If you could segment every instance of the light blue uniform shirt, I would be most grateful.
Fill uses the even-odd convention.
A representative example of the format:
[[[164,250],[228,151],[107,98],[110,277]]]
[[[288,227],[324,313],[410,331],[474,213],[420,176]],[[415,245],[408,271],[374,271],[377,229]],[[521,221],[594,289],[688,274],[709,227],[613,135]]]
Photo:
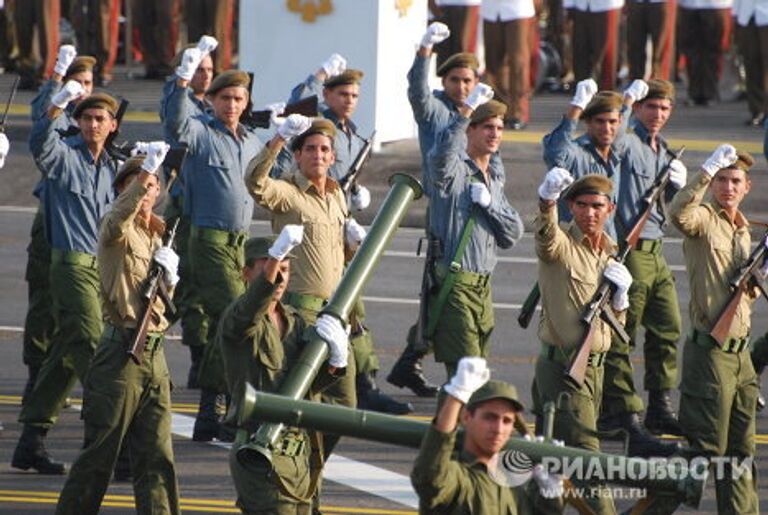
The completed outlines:
[[[434,195],[430,200],[431,222],[430,231],[441,239],[443,252],[439,263],[448,266],[456,252],[465,224],[474,209],[476,224],[462,258],[462,270],[483,274],[493,273],[497,260],[497,247],[508,248],[515,244],[523,234],[523,224],[517,212],[510,205],[504,193],[505,174],[499,153],[492,156],[489,166],[490,184],[486,184],[491,194],[491,204],[486,208],[476,207],[471,198],[469,183],[483,180],[483,173],[466,153],[466,131],[470,120],[457,115],[438,136],[430,156]]]

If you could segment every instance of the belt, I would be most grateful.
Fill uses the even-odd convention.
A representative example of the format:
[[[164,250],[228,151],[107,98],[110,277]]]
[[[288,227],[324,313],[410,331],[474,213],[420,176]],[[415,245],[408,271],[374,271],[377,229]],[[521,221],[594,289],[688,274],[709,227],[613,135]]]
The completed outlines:
[[[721,346],[719,342],[712,337],[707,333],[693,329],[691,335],[691,340],[695,343],[707,349],[713,348],[717,348],[727,353],[738,354],[747,348],[750,340],[749,335],[742,338],[730,338]]]
[[[107,322],[104,330],[106,335],[117,341],[128,343],[132,340],[135,329],[133,328],[119,328]],[[145,349],[143,350],[146,352],[152,352],[159,349],[163,340],[163,332],[147,332]]]
[[[564,365],[570,365],[575,349],[573,350],[542,343],[541,346],[541,356],[551,361],[554,361]],[[603,367],[607,352],[590,352],[588,360],[588,366],[595,368]]]
[[[660,254],[662,247],[662,239],[639,239],[636,246],[634,250],[636,250],[656,254]]]
[[[244,245],[248,236],[248,232],[231,232],[223,230],[201,227],[192,225],[191,230],[191,235],[201,240],[212,243],[239,247]]]
[[[58,249],[51,249],[51,263],[56,263],[74,265],[80,266],[93,269],[97,269],[97,260],[96,256],[87,253],[76,251],[66,251]]]
[[[455,275],[455,282],[463,285],[470,286],[485,287],[489,285],[491,276],[490,274],[483,274],[461,270],[453,271]],[[442,278],[446,277],[449,271],[449,267],[442,264],[437,264],[435,267],[438,277]]]
[[[303,294],[295,292],[288,292],[285,296],[285,302],[295,308],[318,312],[326,305],[326,300],[320,297],[308,294]]]

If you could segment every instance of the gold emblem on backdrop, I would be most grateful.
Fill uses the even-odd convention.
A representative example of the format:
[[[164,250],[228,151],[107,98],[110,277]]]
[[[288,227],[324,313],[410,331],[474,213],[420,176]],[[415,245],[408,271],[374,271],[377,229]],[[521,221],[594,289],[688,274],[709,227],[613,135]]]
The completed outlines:
[[[329,15],[333,10],[332,0],[287,0],[286,3],[287,7],[290,12],[299,13],[303,21],[308,23],[312,23],[316,21],[318,15]]]
[[[408,11],[413,4],[413,0],[395,0],[395,8],[398,10],[400,18],[406,16]]]

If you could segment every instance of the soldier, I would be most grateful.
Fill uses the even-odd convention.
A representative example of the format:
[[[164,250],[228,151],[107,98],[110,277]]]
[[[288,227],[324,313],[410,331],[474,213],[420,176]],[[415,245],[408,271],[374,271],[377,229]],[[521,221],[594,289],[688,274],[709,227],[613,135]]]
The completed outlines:
[[[751,254],[749,223],[739,207],[751,187],[749,171],[755,161],[749,154],[738,152],[730,145],[720,145],[704,163],[701,170],[674,198],[670,206],[670,215],[674,224],[684,235],[683,247],[691,293],[689,311],[692,329],[683,350],[680,410],[680,423],[690,443],[692,453],[709,457],[727,456],[733,461],[755,457],[755,412],[758,393],[757,379],[748,348],[750,327],[751,305],[759,293],[756,289],[748,289],[737,306],[726,341],[722,344],[710,336],[710,330],[732,294],[729,279]],[[715,479],[718,513],[759,514],[756,467],[753,462],[749,471],[736,472],[730,462],[719,468]],[[707,190],[712,194],[712,202],[702,202]],[[768,241],[760,241],[758,245],[768,245]]]
[[[194,41],[206,34],[214,34],[215,38],[222,43],[217,49],[215,61],[215,72],[218,74],[231,68],[232,63],[233,45],[232,33],[237,21],[235,17],[236,4],[235,0],[184,0],[184,13],[187,24],[187,35],[189,41]]]
[[[113,78],[112,71],[118,54],[119,21],[121,6],[121,0],[73,0],[70,4],[68,18],[73,26],[80,48],[84,51],[95,56],[99,64],[97,81],[100,86],[104,87],[109,85]]]
[[[667,143],[660,134],[672,113],[675,95],[674,86],[668,81],[653,79],[648,82],[648,94],[633,105],[633,116],[629,123],[631,132],[624,136],[625,151],[621,164],[621,176],[615,225],[620,241],[624,241],[645,209],[644,196],[670,165],[670,180],[662,200],[656,205],[644,226],[636,246],[627,256],[625,264],[634,278],[629,294],[630,306],[627,312],[626,331],[631,339],[629,346],[616,338],[606,356],[601,428],[612,429],[636,425],[635,421],[627,421],[626,418],[636,418],[643,409],[643,404],[635,389],[629,354],[634,347],[638,328],[642,325],[645,329],[645,372],[644,385],[648,393],[648,409],[644,424],[652,433],[682,434],[671,404],[670,391],[677,386],[677,342],[681,333],[681,319],[674,279],[662,252],[662,241],[666,219],[663,204],[685,185],[687,170],[682,162],[672,158]]]
[[[490,99],[494,93],[488,85],[480,83],[475,87],[448,126],[438,137],[430,157],[430,175],[434,192],[430,201],[433,233],[439,238],[442,245],[442,256],[433,267],[437,283],[430,295],[428,324],[436,326],[433,336],[435,359],[445,365],[448,379],[455,374],[458,361],[465,356],[488,357],[490,350],[490,336],[495,323],[494,319],[490,280],[497,261],[497,248],[511,248],[523,235],[523,224],[518,214],[510,205],[504,193],[505,173],[498,150],[500,144],[506,105]]]
[[[458,362],[456,373],[444,389],[447,394],[423,440],[411,474],[411,481],[419,497],[419,512],[424,514],[437,513],[467,514],[472,513],[562,513],[560,498],[563,492],[562,477],[551,476],[538,465],[534,469],[533,476],[540,493],[534,506],[528,499],[528,493],[521,488],[511,488],[498,480],[499,453],[508,442],[514,428],[516,414],[524,410],[514,386],[500,381],[489,380],[490,374],[485,358],[465,357]],[[460,418],[464,431],[463,447],[456,460],[452,458]]]
[[[746,125],[759,127],[763,125],[768,111],[768,83],[765,78],[768,73],[768,6],[763,2],[752,0],[741,0],[734,3],[733,14],[736,27],[735,33],[738,50],[742,57],[744,69],[747,101],[751,116]]]
[[[624,0],[583,0],[572,2],[568,9],[573,22],[572,44],[574,73],[576,81],[581,81],[591,78],[598,82],[601,90],[611,90],[616,87],[616,76],[618,69],[619,47],[619,28]]]
[[[45,449],[44,437],[56,421],[58,413],[76,378],[82,382],[101,334],[102,326],[96,254],[99,221],[106,213],[114,198],[112,183],[118,164],[106,154],[104,148],[107,137],[118,128],[115,118],[118,102],[106,93],[93,94],[78,104],[73,115],[80,129],[80,134],[62,139],[57,130],[66,128],[62,113],[70,102],[82,95],[84,89],[78,82],[70,81],[52,97],[49,112],[34,123],[30,139],[30,146],[38,168],[46,173],[43,195],[46,231],[51,247],[50,287],[56,332],[33,389],[22,408],[18,420],[25,425],[12,460],[12,466],[26,470],[32,467],[42,473],[64,474],[64,465],[51,460]]]
[[[539,214],[535,222],[536,253],[539,260],[538,282],[541,291],[542,313],[538,334],[541,344],[541,352],[536,364],[532,393],[539,432],[544,405],[549,401],[557,404],[553,436],[564,441],[566,445],[594,451],[599,451],[599,439],[587,431],[595,431],[602,393],[604,358],[611,344],[611,327],[598,316],[593,323],[597,325],[590,341],[590,354],[583,384],[579,385],[566,380],[567,368],[578,351],[578,344],[585,329],[580,317],[603,278],[616,285],[610,307],[623,324],[624,313],[629,305],[628,292],[633,279],[625,266],[610,259],[617,252],[617,246],[604,229],[608,219],[615,206],[613,202],[613,183],[605,176],[588,174],[575,181],[568,170],[556,167],[548,172],[539,188]],[[597,495],[588,495],[585,499],[597,514],[616,513],[609,491],[601,488]],[[573,183],[564,199],[573,215],[573,222],[567,226],[558,226],[557,202],[563,191]],[[570,395],[565,407],[560,400],[562,392]]]
[[[629,66],[629,78],[643,80],[646,76],[646,65],[648,60],[647,49],[648,37],[651,41],[650,66],[650,77],[665,80],[669,79],[675,54],[676,0],[627,0],[626,19],[627,58]]]
[[[199,117],[199,111],[189,99],[189,83],[209,48],[185,49],[180,65],[176,71],[176,83],[167,99],[164,129],[175,141],[188,145],[187,165],[184,170],[184,211],[189,214],[191,226],[187,251],[191,257],[191,273],[196,294],[209,321],[208,339],[198,378],[201,388],[200,407],[193,432],[194,441],[208,441],[220,435],[215,401],[218,393],[226,393],[220,349],[209,344],[215,332],[219,317],[225,308],[245,290],[240,274],[243,264],[243,248],[252,216],[253,204],[243,182],[246,166],[262,147],[258,138],[238,122],[248,103],[250,79],[246,73],[239,71],[227,71],[215,77],[206,93],[212,107],[212,115]]]
[[[59,42],[60,0],[28,0],[13,2],[13,23],[15,30],[17,47],[16,68],[21,77],[19,88],[33,90],[42,82],[42,77],[51,72],[55,62],[56,48]],[[37,37],[37,45],[35,45],[34,37]]]
[[[245,294],[227,308],[221,319],[217,337],[221,344],[229,387],[235,399],[242,398],[246,381],[260,391],[277,392],[287,374],[293,367],[303,348],[306,324],[297,311],[280,301],[290,280],[292,249],[301,242],[303,231],[302,225],[285,225],[278,237],[252,238],[246,244],[246,265],[242,271],[249,286]],[[247,442],[246,431],[242,430],[230,453],[230,470],[238,493],[237,506],[245,513],[312,514],[311,500],[315,493],[322,468],[322,434],[291,427],[283,435],[273,454],[271,464],[265,460],[238,459],[238,452]],[[343,373],[347,361],[348,337],[340,322],[330,315],[322,315],[316,323],[317,332],[329,342],[328,366],[322,369],[314,381],[308,397],[314,399]]]
[[[454,37],[435,45],[435,52],[437,56],[436,64],[439,69],[449,57],[457,53],[466,52],[474,53],[477,47],[478,23],[481,0],[428,0],[429,10],[434,17],[435,21],[445,24]]]
[[[133,26],[138,30],[145,69],[144,79],[158,80],[172,74],[173,70],[171,63],[175,52],[179,34],[180,0],[130,0],[132,4]]]
[[[161,237],[165,230],[165,223],[151,212],[162,191],[157,173],[169,146],[162,141],[149,143],[146,156],[137,156],[126,161],[114,181],[119,195],[111,210],[102,220],[99,236],[99,275],[105,315],[105,328],[84,385],[83,417],[85,424],[85,442],[62,489],[56,511],[59,515],[97,513],[109,483],[110,474],[124,440],[128,448],[134,477],[141,479],[133,483],[137,514],[159,513],[180,514],[179,500],[171,438],[171,420],[170,377],[163,350],[163,334],[168,326],[163,302],[159,296],[147,307],[142,297],[142,290],[153,262],[164,269],[163,279],[171,290],[178,280],[178,257],[170,247],[162,246]],[[126,352],[134,338],[145,309],[152,310],[141,363],[136,364]]]

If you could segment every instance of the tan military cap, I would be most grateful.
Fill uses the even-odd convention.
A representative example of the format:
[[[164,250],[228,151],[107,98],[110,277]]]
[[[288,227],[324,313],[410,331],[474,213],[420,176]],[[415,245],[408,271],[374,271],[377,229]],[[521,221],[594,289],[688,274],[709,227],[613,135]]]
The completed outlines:
[[[457,53],[449,57],[437,70],[437,75],[441,77],[445,76],[452,68],[469,68],[476,72],[480,66],[477,58],[473,53],[463,52],[461,53]]]
[[[613,192],[613,181],[604,175],[590,174],[582,177],[577,180],[570,186],[565,195],[565,200],[570,200],[582,195],[589,195],[591,194],[604,195],[610,199]]]
[[[491,117],[504,117],[507,111],[507,106],[501,102],[495,100],[491,100],[481,105],[475,110],[474,110],[470,118],[470,123],[474,124],[482,122]]]
[[[307,137],[316,134],[321,134],[330,138],[332,142],[334,141],[337,133],[335,125],[329,120],[322,118],[315,118],[313,121],[309,129],[300,135],[294,138],[291,144],[291,149],[294,151],[300,149]]]
[[[612,111],[620,111],[623,101],[622,95],[614,91],[607,90],[597,92],[581,114],[581,119],[587,119],[599,114]]]
[[[519,399],[516,387],[505,382],[494,380],[490,380],[477,390],[476,390],[467,403],[467,407],[471,407],[486,401],[496,399],[501,399],[509,401],[514,407],[515,411],[524,411],[524,406]]]
[[[92,72],[97,62],[96,58],[91,56],[84,55],[76,57],[72,63],[67,70],[66,74],[64,77],[64,81],[72,75],[83,72],[91,71]]]
[[[126,160],[120,168],[113,181],[113,187],[118,187],[124,180],[133,175],[140,173],[142,169],[141,167],[145,158],[145,155],[137,155]]]
[[[212,82],[205,95],[214,95],[222,89],[230,87],[242,87],[249,91],[250,83],[250,76],[245,72],[237,70],[227,70],[218,75]]]
[[[332,88],[343,85],[360,84],[364,74],[362,71],[354,69],[348,69],[340,74],[326,80],[324,83],[324,88]]]
[[[737,168],[749,173],[751,168],[756,163],[752,155],[746,152],[737,151],[737,161],[732,165],[728,168]]]
[[[667,99],[674,102],[675,98],[675,87],[671,82],[661,79],[650,79],[647,83],[649,89],[647,95],[643,100],[654,99]]]
[[[100,92],[101,93],[95,93],[80,101],[73,113],[73,118],[78,119],[86,109],[105,109],[114,117],[118,111],[119,103],[115,98],[108,94]]]
[[[246,263],[260,259],[267,259],[271,257],[269,254],[269,250],[277,238],[276,234],[264,237],[254,237],[246,241],[244,250]],[[285,256],[284,259],[295,258],[294,254],[290,253]]]

